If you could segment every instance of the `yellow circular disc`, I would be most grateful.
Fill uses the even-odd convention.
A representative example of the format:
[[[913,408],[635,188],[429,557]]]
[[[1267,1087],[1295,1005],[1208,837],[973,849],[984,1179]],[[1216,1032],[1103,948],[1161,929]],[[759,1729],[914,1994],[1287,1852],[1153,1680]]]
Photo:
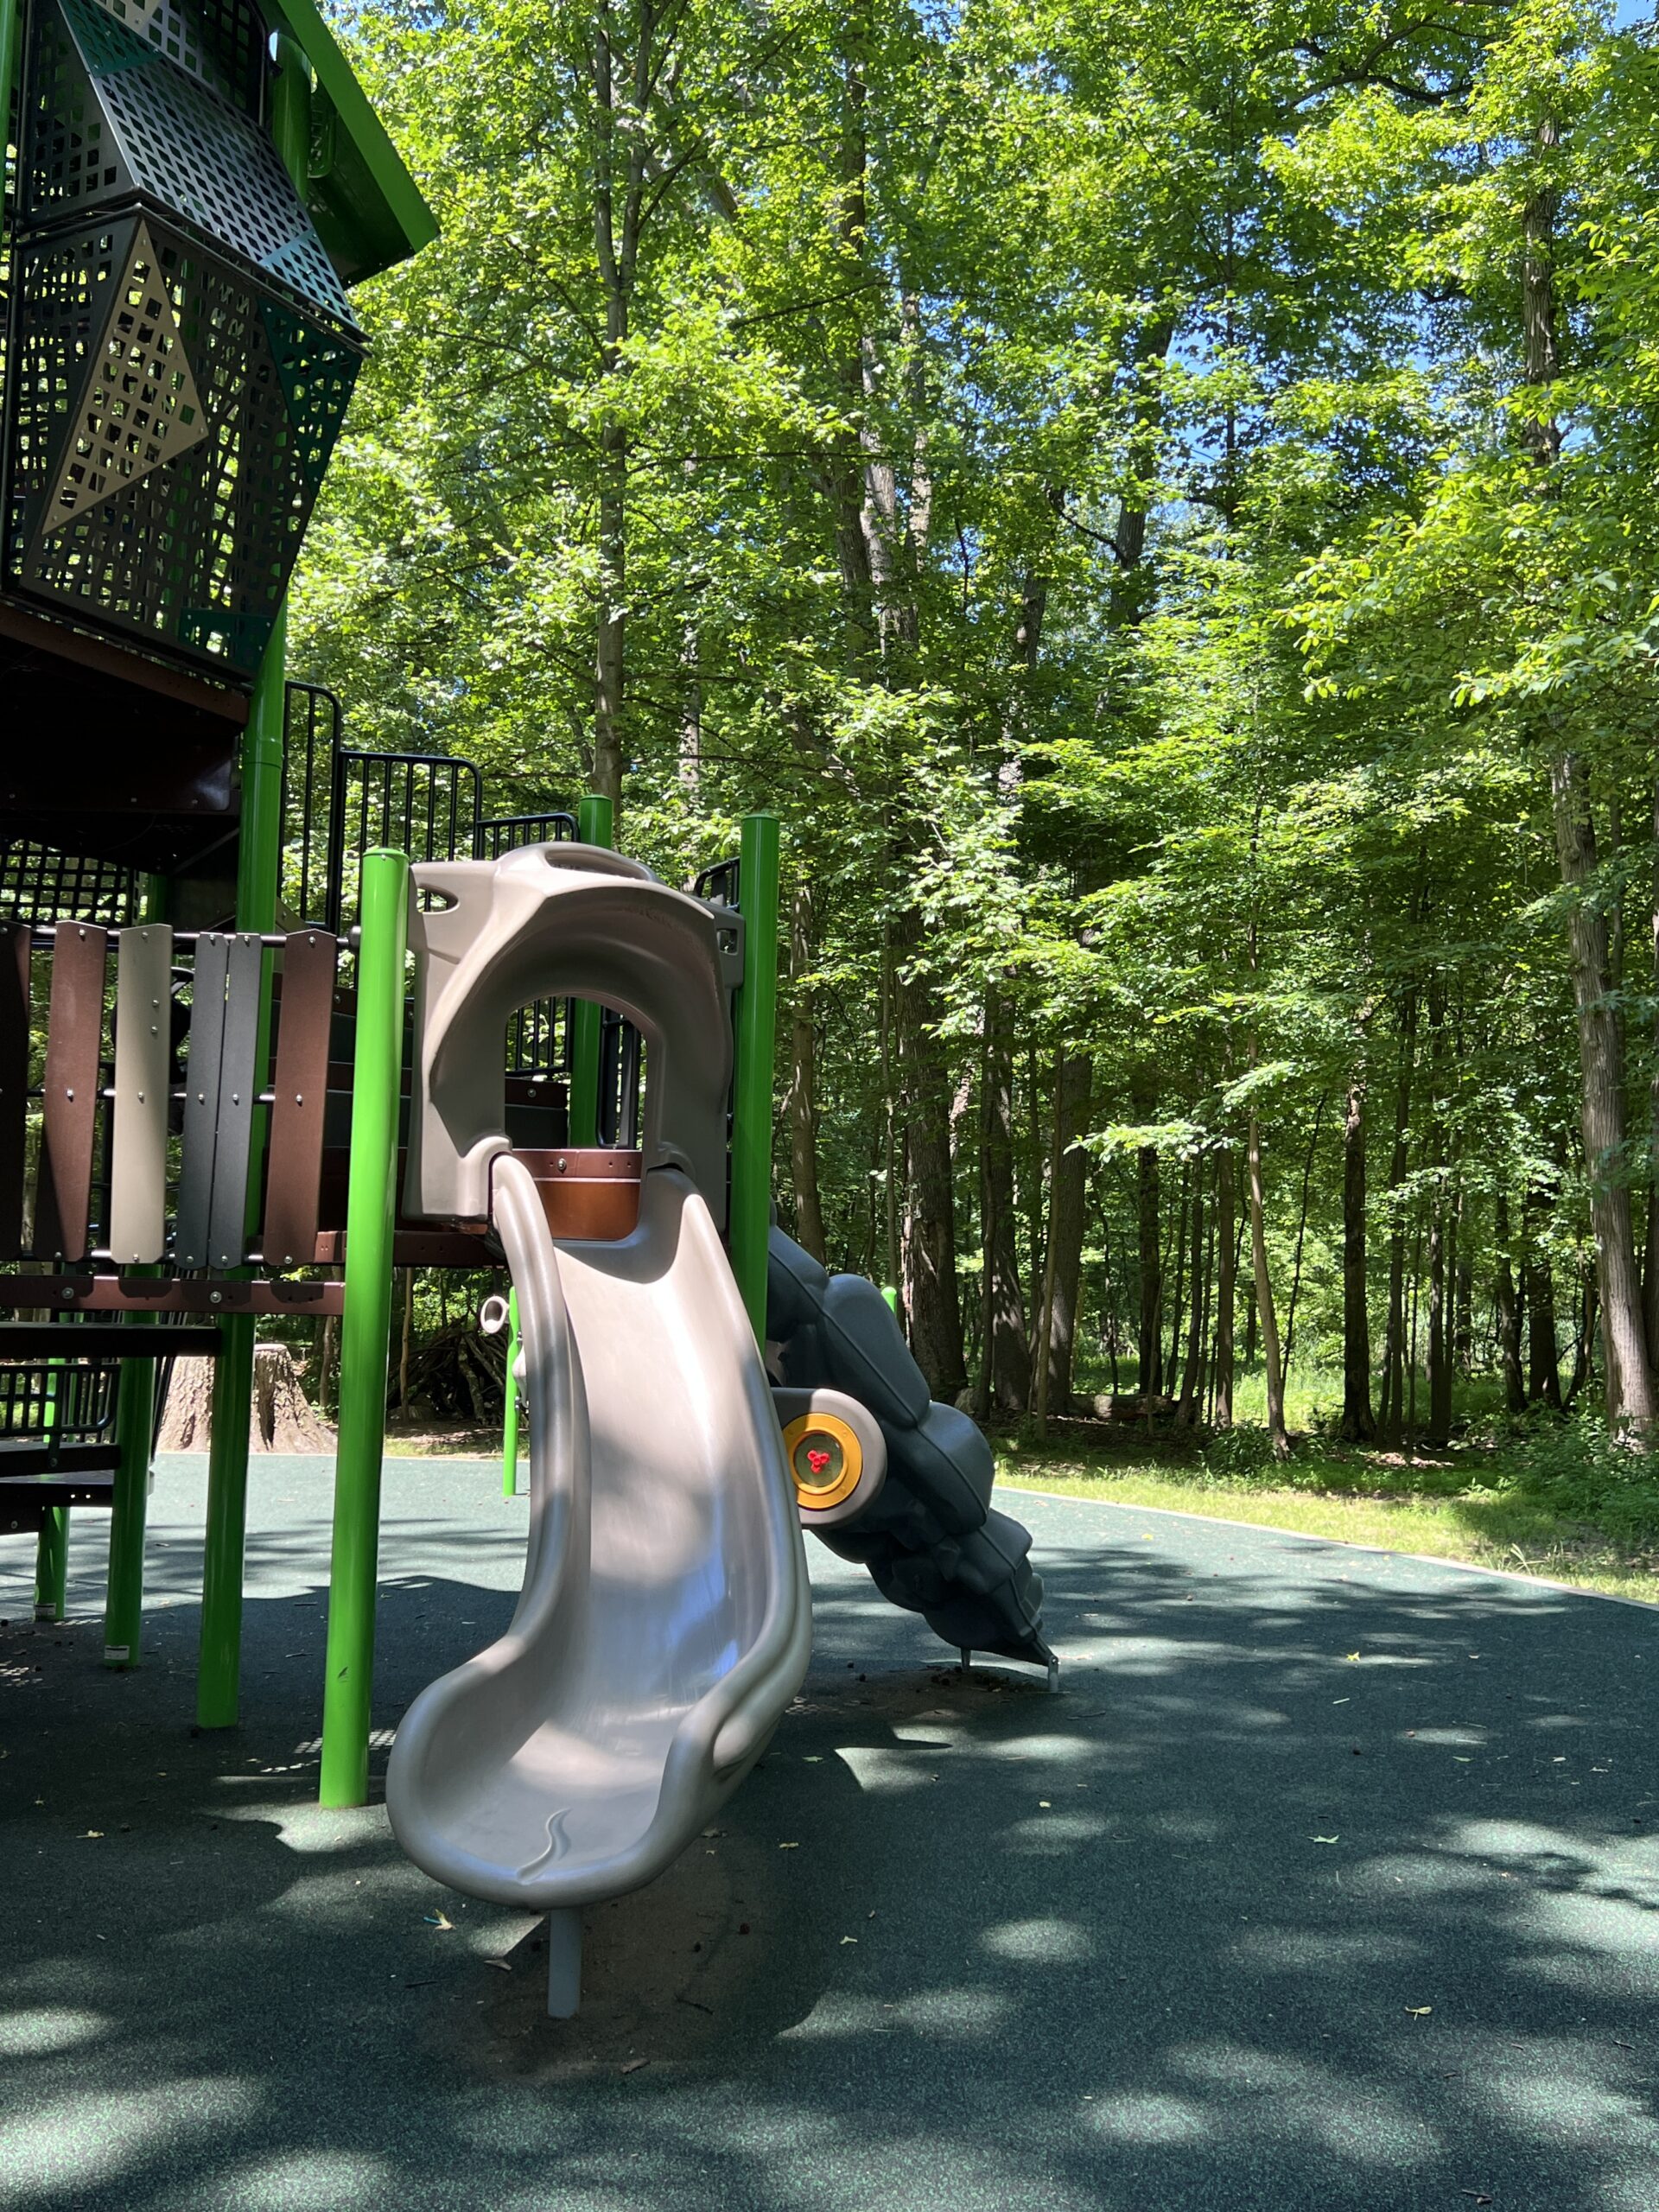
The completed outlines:
[[[842,1503],[855,1491],[862,1473],[862,1450],[855,1431],[844,1421],[829,1413],[813,1412],[797,1418],[785,1428],[784,1440],[799,1507],[818,1511]]]

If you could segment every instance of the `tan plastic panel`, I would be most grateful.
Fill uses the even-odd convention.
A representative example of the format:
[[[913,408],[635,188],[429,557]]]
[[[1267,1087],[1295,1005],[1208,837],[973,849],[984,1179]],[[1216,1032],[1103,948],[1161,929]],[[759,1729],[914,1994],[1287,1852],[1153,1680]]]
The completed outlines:
[[[164,925],[150,924],[118,932],[115,1060],[110,1239],[111,1255],[118,1265],[159,1261],[164,1255],[173,931]]]

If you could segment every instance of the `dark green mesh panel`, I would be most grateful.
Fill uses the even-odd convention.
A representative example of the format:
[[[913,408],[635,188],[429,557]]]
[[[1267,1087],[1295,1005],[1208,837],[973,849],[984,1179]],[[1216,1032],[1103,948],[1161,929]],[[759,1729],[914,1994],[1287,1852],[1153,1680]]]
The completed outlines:
[[[13,589],[207,665],[251,675],[276,614],[359,362],[356,339],[305,316],[244,270],[149,216],[131,214],[61,230],[18,245],[12,321],[15,371],[9,379],[5,578]]]
[[[345,291],[264,130],[204,80],[171,62],[95,0],[40,0],[33,22],[22,219],[31,228],[65,219],[81,220],[94,207],[116,207],[141,194],[220,245],[245,257],[323,315],[350,326]]]

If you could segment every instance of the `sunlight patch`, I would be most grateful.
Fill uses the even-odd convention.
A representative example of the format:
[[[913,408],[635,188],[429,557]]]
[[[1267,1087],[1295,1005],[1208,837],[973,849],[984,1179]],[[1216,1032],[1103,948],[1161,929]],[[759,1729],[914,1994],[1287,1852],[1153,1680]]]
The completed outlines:
[[[60,2007],[45,2007],[0,2015],[0,2056],[48,2056],[76,2048],[104,2033],[110,2024],[106,2017],[95,2012]]]
[[[221,2133],[229,2123],[248,2120],[260,2101],[252,2085],[229,2080],[199,2079],[170,2084],[163,2098],[152,2090],[120,2093],[100,2088],[79,2098],[65,2098],[0,2128],[0,2204],[35,2207],[45,2196],[72,2193],[79,2199],[108,2185],[137,2161],[189,2139]]]
[[[347,2212],[349,2207],[382,2201],[392,2173],[387,2162],[379,2157],[350,2152],[298,2152],[263,2161],[258,2165],[216,2180],[215,2192],[228,2192],[229,2201],[248,2208],[248,2212]],[[227,2202],[226,2194],[217,2193],[217,2202]]]
[[[1198,2141],[1210,2132],[1211,2120],[1201,2108],[1185,2099],[1173,2095],[1147,2094],[1122,2095],[1097,2101],[1085,2108],[1084,2120],[1096,2133],[1117,2142],[1144,2144],[1182,2144]]]
[[[1096,1945],[1087,1931],[1073,1922],[1051,1917],[1008,1922],[984,1931],[981,1939],[982,1945],[1000,1957],[1021,1964],[1045,1966],[1084,1963],[1095,1957]]]

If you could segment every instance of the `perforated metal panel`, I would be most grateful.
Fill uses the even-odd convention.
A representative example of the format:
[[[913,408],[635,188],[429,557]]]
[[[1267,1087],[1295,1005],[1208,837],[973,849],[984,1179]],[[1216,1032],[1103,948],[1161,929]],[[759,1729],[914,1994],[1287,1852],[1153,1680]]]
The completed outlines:
[[[37,0],[31,44],[22,220],[31,227],[143,197],[291,289],[300,301],[349,327],[352,319],[342,286],[294,189],[274,144],[261,126],[200,78],[176,67],[95,0]]]
[[[7,423],[6,582],[15,588],[203,664],[252,674],[270,632],[360,363],[356,339],[307,317],[242,269],[151,218],[134,213],[55,231],[16,248]]]
[[[102,10],[157,54],[207,84],[256,120],[263,117],[268,64],[266,26],[249,0],[194,0],[182,6],[171,0],[97,0]]]

